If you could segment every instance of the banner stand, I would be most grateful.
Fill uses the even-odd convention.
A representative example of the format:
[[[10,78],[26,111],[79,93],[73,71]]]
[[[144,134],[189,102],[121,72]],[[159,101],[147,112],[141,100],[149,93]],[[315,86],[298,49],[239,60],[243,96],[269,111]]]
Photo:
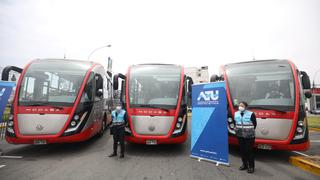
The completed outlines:
[[[15,85],[15,82],[4,81],[0,81],[0,119],[1,126],[0,128],[6,128],[4,127],[6,126],[2,127],[3,118],[3,114],[8,101],[13,89]],[[10,156],[4,155],[3,151],[4,150],[0,149],[0,158],[11,159],[20,159],[24,157],[22,156]],[[0,165],[2,167],[6,166],[4,165]]]
[[[225,82],[216,82],[212,83],[196,84],[192,86],[192,110],[191,133],[191,152],[190,157],[193,158],[198,159],[198,161],[206,161],[211,162],[216,164],[216,166],[222,165],[229,166],[229,149],[228,140],[227,117],[227,102],[226,95]]]
[[[200,157],[190,155],[190,157],[198,160],[198,162],[204,161],[212,163],[215,163],[217,167],[220,165],[222,165],[230,167],[230,164],[229,163],[225,163],[212,160],[202,158],[198,158]]]

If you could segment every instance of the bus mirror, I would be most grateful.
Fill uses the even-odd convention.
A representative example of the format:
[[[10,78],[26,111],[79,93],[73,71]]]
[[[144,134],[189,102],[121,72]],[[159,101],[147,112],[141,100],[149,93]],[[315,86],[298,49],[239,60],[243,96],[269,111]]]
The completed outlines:
[[[310,91],[306,91],[308,92],[305,92],[305,97],[309,99],[310,97],[311,99],[312,95]]]
[[[311,87],[310,79],[307,73],[303,71],[301,71],[301,76],[302,74],[301,80],[302,78],[302,83],[303,89],[310,89]]]
[[[103,89],[98,89],[96,93],[97,98],[98,97],[102,97],[103,95]]]
[[[113,84],[113,88],[114,90],[118,90],[119,83],[118,78],[119,78],[118,74],[116,74],[114,75]]]
[[[210,81],[211,82],[215,82],[219,80],[219,76],[215,74],[213,74],[212,76],[211,74]]]
[[[2,74],[1,75],[2,79],[0,80],[4,81],[8,81],[9,79],[9,75],[10,71],[14,71],[19,73],[21,74],[23,70],[24,69],[14,66],[9,66],[5,67],[2,71]]]
[[[187,76],[187,92],[189,97],[191,97],[191,96],[192,92],[191,94],[192,90],[193,80],[191,77]]]

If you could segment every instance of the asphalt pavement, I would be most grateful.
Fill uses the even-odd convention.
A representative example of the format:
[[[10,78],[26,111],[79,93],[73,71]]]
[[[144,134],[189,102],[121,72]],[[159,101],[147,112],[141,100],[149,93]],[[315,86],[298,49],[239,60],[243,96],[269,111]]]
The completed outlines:
[[[86,142],[69,144],[57,144],[36,146],[34,145],[13,145],[7,144],[4,140],[0,144],[0,149],[2,149],[5,155],[20,156],[24,157],[20,159],[12,159],[0,158],[0,180],[49,179],[74,179],[78,180],[87,179],[94,179],[115,180],[119,179],[138,180],[186,180],[239,179],[271,179],[282,180],[293,179],[300,180],[304,179],[309,180],[318,179],[320,178],[289,164],[289,157],[295,153],[286,151],[278,151],[256,150],[256,170],[254,174],[249,174],[245,171],[239,171],[238,168],[241,164],[238,149],[237,147],[230,147],[230,166],[216,165],[212,163],[190,158],[190,137],[186,143],[178,145],[165,145],[151,146],[130,144],[126,144],[126,153],[124,159],[107,157],[112,151],[112,139],[108,129],[103,137],[95,137]]]

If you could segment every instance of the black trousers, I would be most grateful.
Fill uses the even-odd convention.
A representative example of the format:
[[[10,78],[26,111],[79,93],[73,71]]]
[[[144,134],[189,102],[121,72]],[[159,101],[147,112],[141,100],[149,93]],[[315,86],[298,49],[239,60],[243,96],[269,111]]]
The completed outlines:
[[[253,147],[255,139],[256,138],[246,138],[238,137],[239,144],[240,148],[240,153],[243,164],[244,165],[249,168],[254,168],[254,152]]]
[[[124,155],[125,145],[124,143],[125,129],[123,126],[115,126],[113,130],[113,138],[114,142],[113,147],[114,153],[117,154],[118,141],[119,143],[120,141],[120,151],[121,155]]]

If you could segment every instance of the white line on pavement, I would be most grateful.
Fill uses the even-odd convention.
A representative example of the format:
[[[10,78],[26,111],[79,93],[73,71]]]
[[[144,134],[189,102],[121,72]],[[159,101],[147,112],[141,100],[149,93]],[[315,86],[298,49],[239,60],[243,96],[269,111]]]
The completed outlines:
[[[310,140],[310,142],[315,143],[313,142],[318,143],[320,142],[320,140]]]
[[[6,166],[7,165],[0,165],[0,168],[2,168]]]
[[[0,156],[0,158],[13,159],[20,159],[24,157],[22,156]]]
[[[309,155],[296,151],[291,151],[293,152],[300,155],[307,157],[309,157]]]

